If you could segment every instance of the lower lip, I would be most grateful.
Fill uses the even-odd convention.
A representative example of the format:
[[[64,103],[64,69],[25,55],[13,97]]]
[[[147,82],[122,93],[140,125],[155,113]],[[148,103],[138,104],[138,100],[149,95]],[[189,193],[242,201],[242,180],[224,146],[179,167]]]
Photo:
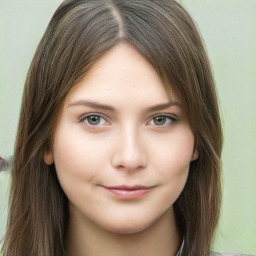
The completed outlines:
[[[106,188],[105,186],[105,190],[106,189],[112,193],[120,199],[125,200],[132,200],[141,198],[150,192],[152,188],[133,189],[130,190],[126,189],[122,189]]]

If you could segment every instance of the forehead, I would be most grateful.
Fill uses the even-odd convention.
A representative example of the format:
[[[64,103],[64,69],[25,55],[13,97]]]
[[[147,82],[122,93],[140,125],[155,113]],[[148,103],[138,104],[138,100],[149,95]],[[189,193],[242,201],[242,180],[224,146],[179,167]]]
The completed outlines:
[[[100,100],[109,101],[123,101],[127,99],[139,99],[141,101],[150,103],[152,101],[159,103],[167,102],[171,100],[177,100],[175,95],[169,96],[164,88],[163,82],[151,64],[132,46],[126,43],[119,43],[105,54],[102,58],[95,62],[92,68],[87,72],[79,83],[73,87],[68,96],[68,102],[81,99],[83,97],[92,97],[94,98],[89,100],[95,100],[95,97]]]

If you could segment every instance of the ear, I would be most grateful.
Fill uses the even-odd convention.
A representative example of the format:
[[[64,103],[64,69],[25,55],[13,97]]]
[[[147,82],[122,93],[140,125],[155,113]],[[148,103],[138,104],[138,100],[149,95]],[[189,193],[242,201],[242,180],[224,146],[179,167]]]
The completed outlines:
[[[197,149],[194,149],[192,156],[191,161],[197,160],[199,156],[199,154]]]
[[[44,154],[44,158],[43,156],[44,160],[44,162],[48,165],[52,165],[54,161],[53,156],[52,150],[48,149],[47,149]]]

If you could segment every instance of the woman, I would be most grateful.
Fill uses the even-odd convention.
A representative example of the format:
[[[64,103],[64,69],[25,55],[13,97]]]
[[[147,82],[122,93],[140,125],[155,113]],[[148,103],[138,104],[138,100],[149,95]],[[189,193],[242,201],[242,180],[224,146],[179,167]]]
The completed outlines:
[[[211,242],[218,219],[220,204],[220,160],[222,144],[222,134],[215,87],[207,55],[196,27],[190,16],[176,1],[122,0],[69,0],[62,3],[55,13],[37,49],[28,74],[24,92],[14,158],[8,225],[3,247],[3,255],[122,255],[192,255],[210,255]]]

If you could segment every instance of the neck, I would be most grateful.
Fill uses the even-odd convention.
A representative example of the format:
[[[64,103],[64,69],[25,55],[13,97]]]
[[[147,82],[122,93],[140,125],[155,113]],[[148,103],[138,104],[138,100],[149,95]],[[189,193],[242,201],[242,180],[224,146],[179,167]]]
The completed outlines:
[[[96,225],[88,219],[83,219],[83,221],[75,216],[76,214],[71,215],[68,226],[67,239],[67,245],[70,256],[99,256],[103,255],[120,256],[145,256],[143,255],[152,256],[158,255],[161,256],[175,256],[181,243],[181,240],[178,233],[172,208],[168,211],[150,226],[140,232],[132,234],[119,234],[107,231]]]

